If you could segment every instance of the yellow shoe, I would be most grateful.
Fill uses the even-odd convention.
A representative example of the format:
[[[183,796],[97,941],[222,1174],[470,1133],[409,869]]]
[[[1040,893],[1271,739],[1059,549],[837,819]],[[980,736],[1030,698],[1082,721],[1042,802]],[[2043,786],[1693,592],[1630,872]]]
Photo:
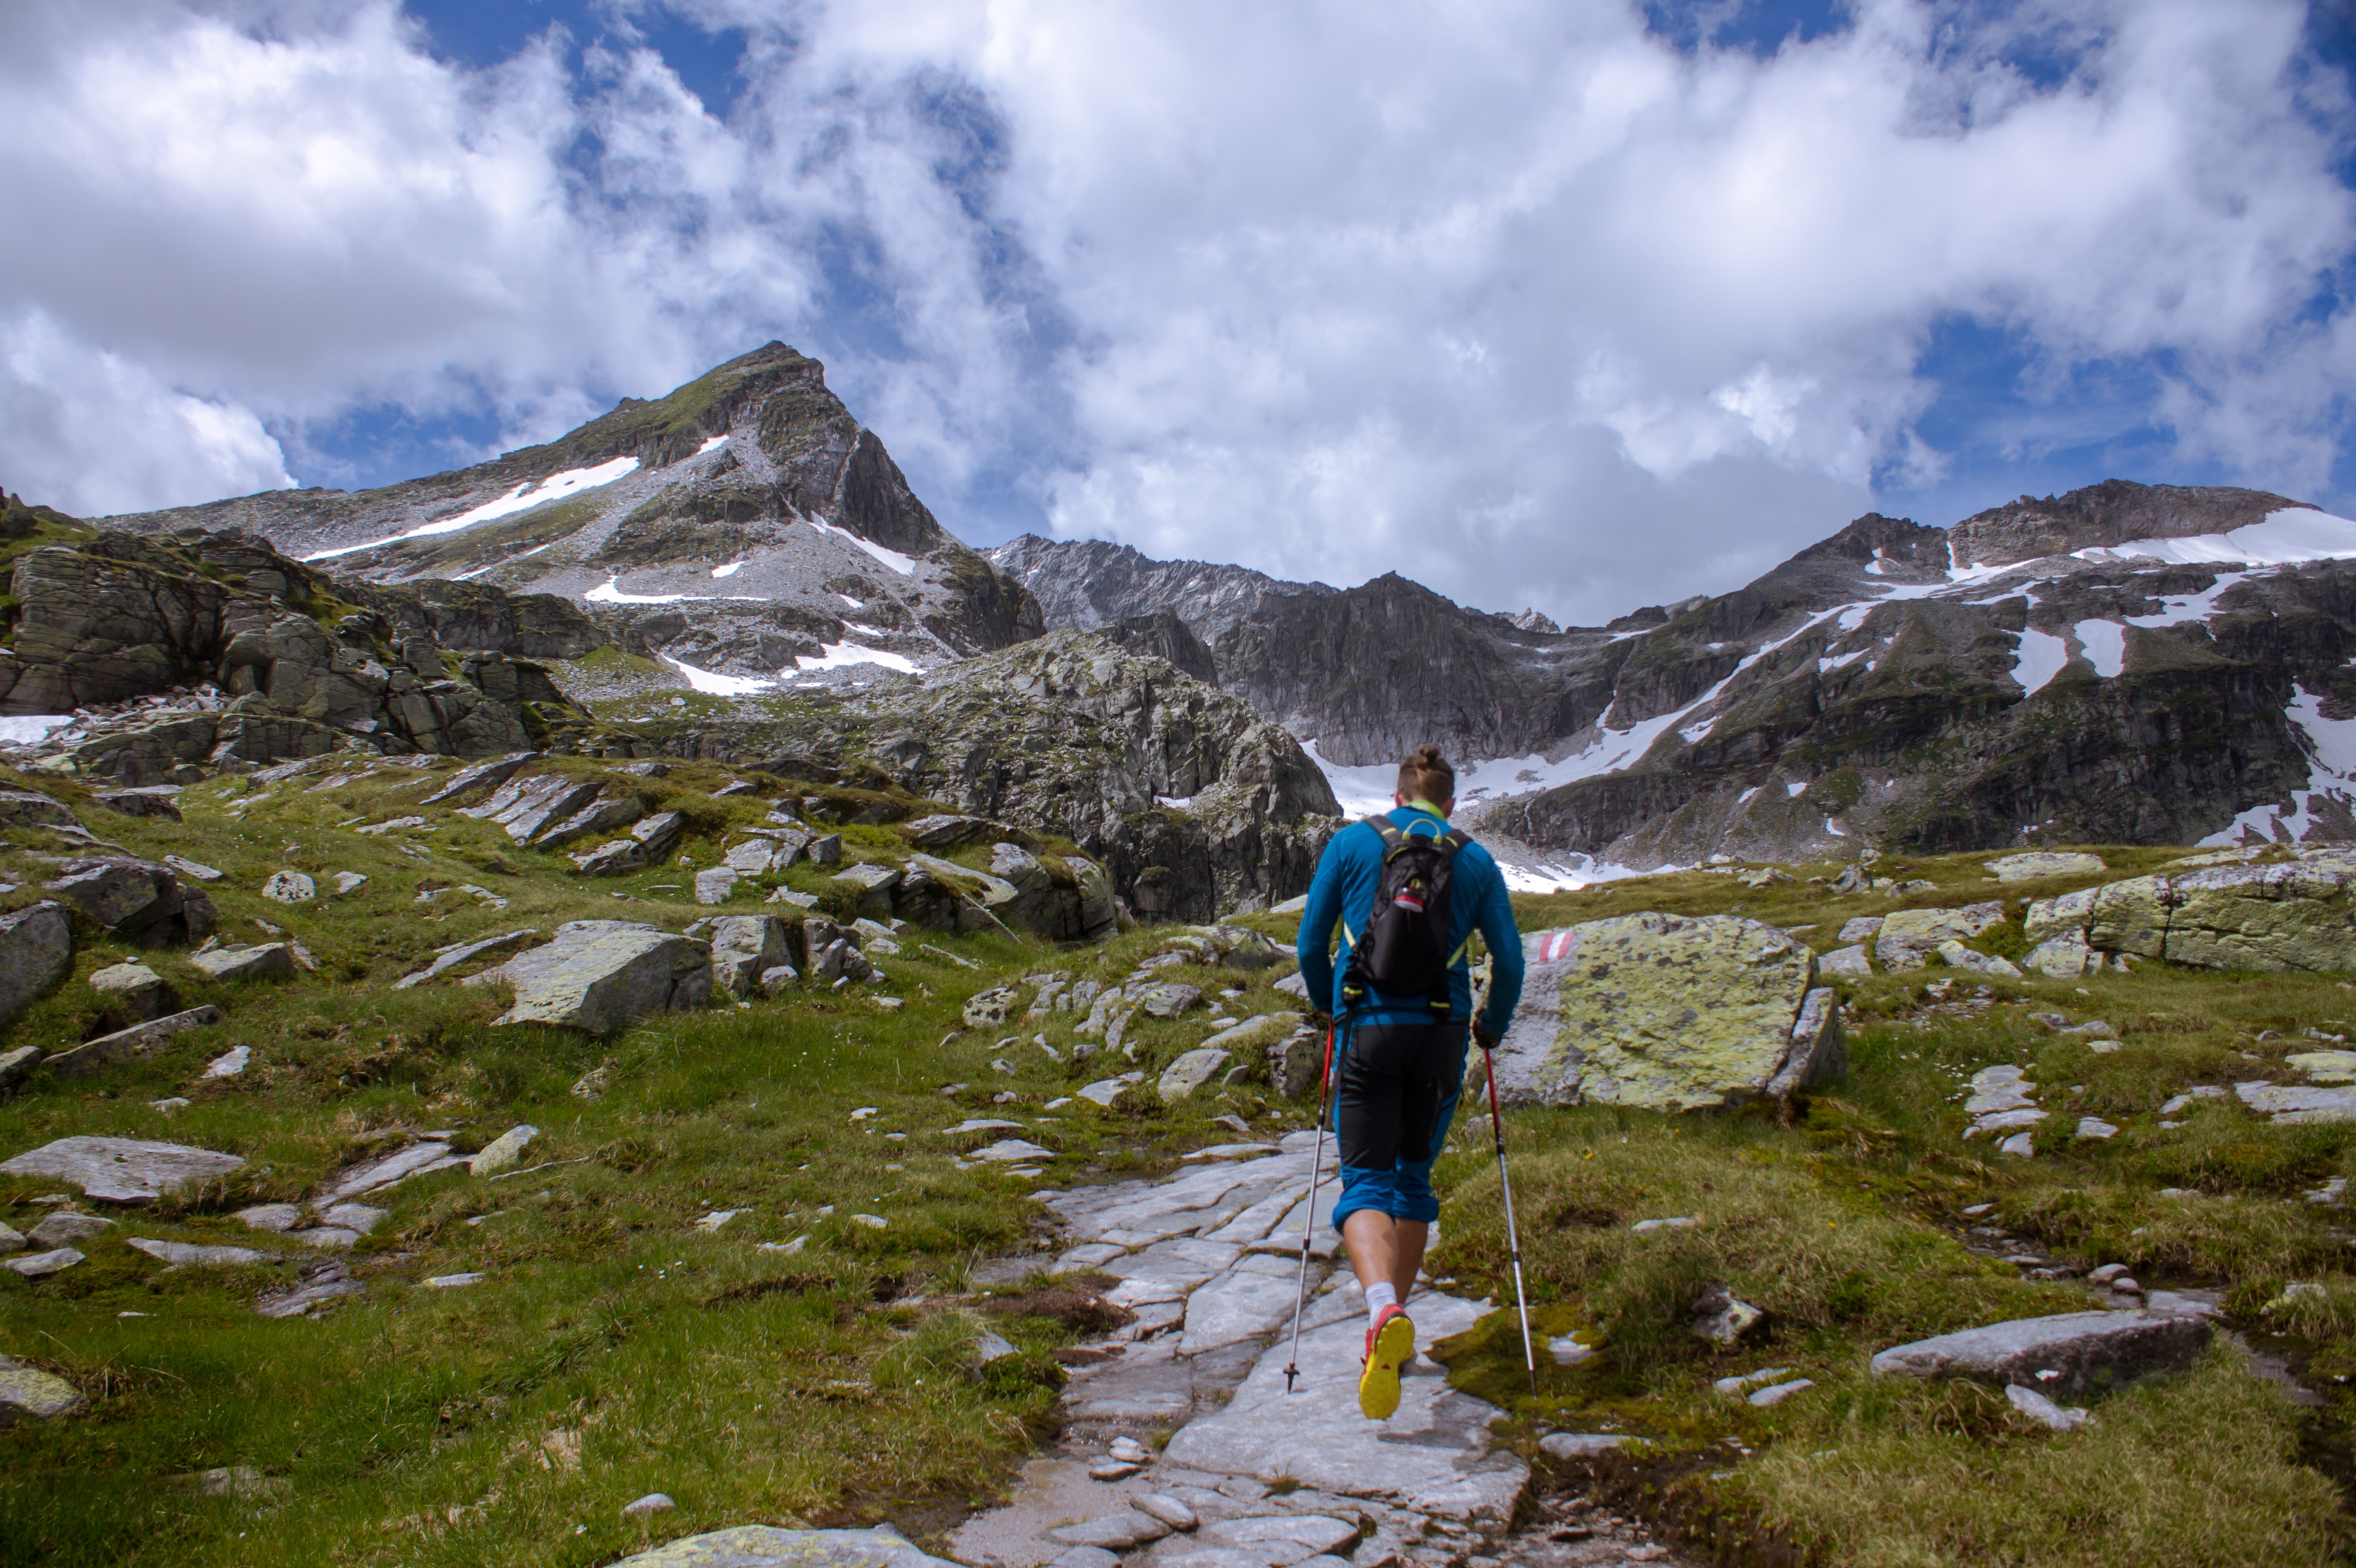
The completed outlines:
[[[1400,1370],[1414,1356],[1414,1328],[1411,1321],[1400,1306],[1387,1306],[1374,1327],[1369,1328],[1359,1388],[1361,1412],[1368,1420],[1384,1421],[1395,1413],[1401,1399]]]

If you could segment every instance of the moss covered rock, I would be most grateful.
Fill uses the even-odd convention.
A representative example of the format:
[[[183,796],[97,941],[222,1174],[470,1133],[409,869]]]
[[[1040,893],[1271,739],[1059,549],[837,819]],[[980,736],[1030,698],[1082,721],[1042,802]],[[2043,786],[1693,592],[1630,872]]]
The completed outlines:
[[[1527,976],[1521,1011],[1496,1055],[1500,1095],[1524,1103],[1609,1103],[1665,1110],[1696,1110],[1738,1103],[1765,1092],[1790,1057],[1794,1025],[1815,976],[1811,950],[1774,927],[1730,916],[1688,917],[1647,913],[1601,920],[1526,938]]]

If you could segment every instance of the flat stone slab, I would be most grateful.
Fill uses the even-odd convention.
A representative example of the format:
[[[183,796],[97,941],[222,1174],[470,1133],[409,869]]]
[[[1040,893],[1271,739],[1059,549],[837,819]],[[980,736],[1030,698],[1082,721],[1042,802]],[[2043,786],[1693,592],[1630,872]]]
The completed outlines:
[[[241,1156],[166,1143],[105,1137],[78,1136],[59,1140],[0,1164],[0,1174],[51,1176],[80,1187],[86,1197],[101,1201],[144,1205],[187,1184],[210,1180],[237,1170],[246,1163]]]
[[[1255,1338],[1289,1322],[1296,1296],[1296,1280],[1289,1271],[1272,1274],[1237,1269],[1205,1283],[1189,1296],[1181,1354],[1193,1355],[1226,1344]],[[1314,1289],[1323,1270],[1314,1268],[1310,1288]]]
[[[1357,1523],[1319,1515],[1271,1515],[1217,1521],[1202,1529],[1199,1538],[1214,1545],[1245,1552],[1269,1568],[1288,1568],[1311,1557],[1327,1554],[1359,1537]]]
[[[614,1568],[960,1568],[958,1564],[924,1553],[893,1530],[794,1530],[755,1524],[686,1537],[622,1560]]]
[[[2203,1317],[2145,1312],[2087,1312],[2016,1320],[1894,1347],[1873,1357],[1873,1373],[1923,1378],[1959,1377],[2001,1388],[2017,1382],[2048,1391],[2083,1392],[2126,1383],[2150,1373],[2183,1369],[2209,1345],[2213,1333]]]
[[[1267,1485],[1289,1477],[1302,1486],[1344,1496],[1387,1499],[1431,1517],[1503,1524],[1509,1521],[1528,1477],[1527,1466],[1509,1454],[1489,1452],[1488,1426],[1501,1414],[1494,1406],[1449,1388],[1442,1369],[1422,1355],[1403,1377],[1400,1406],[1390,1421],[1372,1427],[1358,1411],[1356,1386],[1364,1338],[1362,1299],[1353,1283],[1320,1298],[1329,1320],[1304,1333],[1301,1344],[1301,1378],[1292,1394],[1285,1394],[1284,1355],[1264,1354],[1224,1410],[1195,1419],[1174,1435],[1164,1450],[1163,1461],[1214,1474],[1252,1477]],[[1412,1307],[1419,1348],[1471,1327],[1486,1309],[1447,1294],[1417,1294]]]
[[[130,1247],[175,1267],[196,1266],[235,1266],[276,1262],[278,1255],[252,1249],[225,1245],[200,1245],[148,1238],[131,1238],[126,1244]]]
[[[2261,1082],[2246,1082],[2234,1085],[2234,1093],[2250,1110],[2272,1117],[2276,1123],[2297,1124],[2328,1123],[2356,1121],[2356,1087],[2338,1088],[2302,1086],[2280,1086]]]
[[[1985,868],[2001,882],[2015,882],[2056,875],[2087,875],[2104,871],[2107,865],[2099,855],[2080,852],[2027,852],[2000,857],[1985,863]]]
[[[219,1006],[204,1004],[114,1032],[48,1057],[42,1065],[52,1074],[67,1077],[87,1076],[112,1065],[152,1055],[179,1032],[219,1025],[224,1017]]]
[[[429,1139],[413,1144],[348,1170],[322,1196],[321,1202],[334,1204],[385,1187],[411,1176],[444,1169],[465,1162],[465,1156],[454,1155],[447,1144]]]

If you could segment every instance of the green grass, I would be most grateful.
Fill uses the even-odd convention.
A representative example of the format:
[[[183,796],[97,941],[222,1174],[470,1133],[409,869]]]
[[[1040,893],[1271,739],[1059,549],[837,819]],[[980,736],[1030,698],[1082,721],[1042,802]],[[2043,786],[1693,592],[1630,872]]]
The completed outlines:
[[[606,1562],[646,1538],[618,1506],[658,1488],[680,1504],[652,1525],[658,1537],[750,1520],[898,1521],[921,1534],[989,1498],[1052,1422],[1065,1328],[1052,1318],[994,1317],[1024,1354],[977,1378],[965,1355],[987,1302],[959,1294],[975,1259],[1030,1253],[1046,1240],[1026,1181],[956,1159],[982,1140],[940,1131],[977,1113],[1039,1118],[1027,1135],[1065,1155],[1049,1178],[1162,1167],[1177,1150],[1233,1136],[1206,1118],[1239,1109],[1280,1128],[1299,1119],[1241,1085],[1182,1108],[1043,1106],[1128,1061],[1071,1063],[1073,1015],[1023,1031],[958,1031],[963,1002],[981,988],[1050,968],[1117,979],[1158,945],[1149,930],[1097,949],[911,931],[884,985],[663,1018],[605,1040],[552,1028],[489,1026],[506,1001],[496,988],[390,986],[438,947],[487,934],[600,916],[686,923],[691,866],[592,883],[488,826],[431,808],[435,832],[359,835],[353,822],[408,814],[430,787],[400,768],[321,792],[326,769],[266,791],[214,783],[188,791],[186,825],[83,815],[138,854],[182,853],[230,873],[210,889],[232,940],[262,940],[264,919],[312,951],[319,974],[237,986],[206,982],[176,950],[143,953],[191,1003],[219,1001],[229,1019],[100,1079],[37,1084],[0,1107],[0,1148],[12,1153],[73,1133],[160,1138],[242,1153],[247,1168],[126,1221],[125,1233],[297,1249],[244,1230],[230,1209],[313,1194],[331,1172],[418,1129],[455,1129],[469,1149],[523,1122],[541,1129],[516,1178],[438,1173],[374,1198],[392,1213],[353,1259],[369,1292],[315,1321],[261,1319],[249,1304],[293,1266],[166,1271],[112,1236],[82,1244],[90,1262],[38,1283],[0,1273],[0,1350],[70,1379],[92,1397],[85,1416],[0,1434],[0,1563],[582,1563]],[[83,930],[73,978],[18,1020],[6,1038],[68,1041],[112,1025],[82,981],[131,948]],[[766,811],[759,798],[712,799],[724,770],[692,765],[644,787],[696,825],[680,853],[712,865],[720,827]],[[280,865],[369,875],[361,892],[284,908],[257,895]],[[288,1484],[278,1501],[203,1498],[164,1478],[224,1465],[249,1466]],[[1200,1040],[1203,1013],[1131,1031],[1149,1069]],[[55,1182],[0,1177],[0,1217],[27,1230]],[[1231,1005],[1272,1006],[1271,980],[1182,968],[1172,977],[1251,989]],[[245,1075],[193,1084],[205,1061],[234,1043],[254,1048]],[[419,906],[419,888],[464,882],[509,898],[505,910],[455,894]],[[29,901],[43,874],[28,833],[7,855]],[[897,847],[888,828],[846,829],[851,858]],[[748,1210],[715,1235],[691,1225],[711,1208]],[[440,1291],[423,1280],[479,1270],[483,1284]],[[167,1118],[147,1102],[177,1093],[193,1103]],[[822,888],[824,875],[798,866],[782,881]],[[1067,1055],[1058,1063],[1027,1041],[1043,1031]],[[758,1251],[807,1235],[799,1254]],[[924,953],[924,940],[978,967]]]

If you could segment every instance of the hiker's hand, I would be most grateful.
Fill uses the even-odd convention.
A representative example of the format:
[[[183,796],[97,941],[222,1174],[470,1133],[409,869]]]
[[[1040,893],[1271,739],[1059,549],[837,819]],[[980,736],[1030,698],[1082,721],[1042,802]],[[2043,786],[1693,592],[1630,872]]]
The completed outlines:
[[[1485,1029],[1483,1026],[1476,1022],[1472,1026],[1473,1038],[1484,1054],[1493,1051],[1499,1042],[1500,1037]]]

